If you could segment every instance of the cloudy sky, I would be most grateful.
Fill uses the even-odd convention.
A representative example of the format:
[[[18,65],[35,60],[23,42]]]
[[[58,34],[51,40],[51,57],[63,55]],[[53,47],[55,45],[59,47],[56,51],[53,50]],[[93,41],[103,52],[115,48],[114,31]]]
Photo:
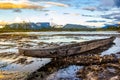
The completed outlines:
[[[0,0],[0,22],[10,22],[8,23],[17,22],[25,21],[30,22],[49,22],[58,24],[62,24],[62,25],[70,23],[74,24],[78,24],[92,26],[100,27],[105,25],[106,24],[112,24],[120,22],[120,0]]]

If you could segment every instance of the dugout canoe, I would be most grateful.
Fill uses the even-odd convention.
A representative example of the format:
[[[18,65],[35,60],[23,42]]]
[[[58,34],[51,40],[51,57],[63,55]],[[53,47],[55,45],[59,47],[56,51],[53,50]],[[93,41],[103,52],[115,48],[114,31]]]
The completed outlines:
[[[42,58],[43,57],[50,58],[59,57],[63,57],[67,56],[76,55],[84,52],[98,48],[102,46],[103,46],[113,43],[113,42],[115,38],[116,37],[109,37],[111,38],[100,39],[94,40],[83,42],[72,44],[61,46],[50,48],[36,49],[23,48],[19,48],[19,54],[24,56],[35,57]]]

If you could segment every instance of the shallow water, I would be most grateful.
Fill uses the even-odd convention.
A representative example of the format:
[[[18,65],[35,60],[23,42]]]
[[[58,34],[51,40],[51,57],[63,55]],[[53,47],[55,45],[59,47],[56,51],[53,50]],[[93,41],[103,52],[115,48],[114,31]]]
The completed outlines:
[[[46,80],[83,80],[76,77],[76,72],[82,68],[84,67],[82,66],[70,65],[72,66],[66,67],[68,68],[61,69],[56,72],[55,72],[47,77]]]
[[[119,52],[120,52],[120,38],[116,38],[114,41],[115,45],[114,45],[110,48],[107,50],[101,53],[102,56],[105,55],[115,54]]]
[[[38,36],[38,39],[33,39],[23,38],[19,40],[16,41],[11,39],[9,40],[4,39],[0,40],[0,53],[6,53],[4,52],[13,53],[18,53],[18,47],[24,46],[22,47],[37,47],[40,48],[38,47],[42,45],[39,44],[43,42],[48,44],[46,46],[51,43],[57,44],[60,45],[68,44],[73,43],[82,42],[92,40],[99,39],[108,38],[105,36],[99,36],[101,37],[97,36]]]
[[[67,31],[61,31],[59,32],[55,31],[52,31],[48,32],[16,32],[2,33],[3,34],[23,34],[36,35],[47,35],[60,34],[120,34],[120,33],[119,33],[115,31],[71,31],[73,32]]]
[[[32,61],[34,61],[30,64],[25,65],[27,64],[22,64],[10,63],[13,61],[9,60],[11,61],[6,60],[8,61],[4,60],[4,62],[1,62],[3,63],[1,64],[6,63],[7,66],[0,68],[0,70],[14,71],[18,71],[27,72],[33,72],[43,66],[51,61],[51,59],[47,58],[35,59],[37,58],[30,58],[27,60]]]
[[[51,43],[64,44],[68,44],[72,42],[81,42],[91,40],[100,38],[100,39],[105,37],[94,37],[96,38],[91,37],[87,38],[89,37],[79,36],[67,36],[69,37],[65,36],[52,36],[54,37],[50,36],[39,36],[38,39],[31,39],[23,38],[20,40],[16,41],[10,40],[12,39],[8,40],[4,39],[0,40],[0,53],[2,54],[9,53],[7,54],[12,53],[17,53],[18,55],[18,46],[20,45],[19,42],[21,42],[24,44],[22,45],[28,44],[32,46],[32,47],[36,47],[40,42]],[[17,61],[12,58],[8,56],[7,58],[0,58],[1,62],[4,62],[1,65],[4,63],[7,65],[1,68],[0,69],[0,70],[15,71],[25,71],[32,72],[38,69],[44,65],[50,62],[50,59],[48,58],[43,59],[39,58],[41,59],[37,58],[27,58],[27,60],[30,60],[34,62],[32,63],[27,65],[25,64],[21,64],[11,63],[15,61]]]
[[[25,47],[27,46],[25,45],[30,45],[26,47],[28,47],[37,48],[40,48],[35,46],[40,46],[41,44],[39,43],[44,42],[46,47],[47,46],[49,45],[47,44],[54,43],[59,45],[72,44],[70,43],[82,42],[91,40],[107,38],[110,36],[51,36],[49,35],[58,34],[120,34],[120,33],[119,33],[112,31],[113,32],[109,31],[111,32],[24,32],[12,33],[14,32],[10,33],[3,33],[6,34],[23,34],[36,35],[39,37],[36,39],[22,38],[22,39],[15,41],[17,40],[10,39],[8,40],[4,39],[0,39],[0,54],[11,53],[18,53],[18,47],[22,47],[21,46]],[[4,64],[7,65],[1,68],[0,69],[0,70],[13,71],[25,71],[32,72],[38,69],[44,65],[50,62],[52,60],[48,58],[40,59],[42,58],[32,58],[26,57],[28,61],[34,61],[30,64],[25,64],[11,63],[15,60],[13,58],[9,57],[5,58],[0,58],[0,65]],[[64,69],[60,70],[59,71],[54,73],[49,76],[49,78],[50,78],[54,80],[56,80],[52,78],[54,77],[52,76],[56,76],[56,78],[66,78],[66,79],[71,76],[72,79],[76,78],[74,74],[75,74],[75,70],[79,68],[80,68],[80,67],[73,65],[75,66],[70,66]],[[116,38],[114,42],[116,44],[112,46],[112,47],[107,50],[103,52],[102,51],[102,55],[108,55],[112,53],[120,52],[120,38]],[[66,73],[68,72],[69,74]],[[74,67],[75,69],[73,69]]]

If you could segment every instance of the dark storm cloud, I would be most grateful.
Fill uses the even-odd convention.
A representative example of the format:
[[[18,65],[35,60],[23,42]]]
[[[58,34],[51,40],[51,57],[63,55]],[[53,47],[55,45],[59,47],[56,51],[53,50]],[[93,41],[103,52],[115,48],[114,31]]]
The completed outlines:
[[[45,12],[45,16],[48,16],[50,14],[46,13]]]
[[[116,6],[119,7],[120,7],[120,0],[114,0]]]
[[[95,17],[92,15],[88,15],[82,14],[82,16],[87,17]]]
[[[96,7],[86,7],[82,8],[83,10],[94,11],[96,10]]]
[[[13,12],[17,12],[18,13],[22,12],[21,9],[13,9]]]
[[[120,15],[116,16],[113,18],[120,21]]]
[[[119,20],[114,20],[114,22],[120,22],[120,18]]]
[[[101,15],[102,18],[109,19],[114,19],[110,17],[112,16],[106,15]]]
[[[112,12],[114,13],[103,15],[100,16],[103,18],[108,19],[112,19],[119,20],[120,22],[120,12],[115,12],[117,13]]]
[[[97,22],[107,22],[104,20],[88,20],[90,21],[85,21],[88,22],[92,23]]]
[[[102,4],[100,5],[105,6],[111,7],[116,6],[119,8],[120,6],[120,0],[101,0]]]
[[[107,7],[115,6],[113,5],[115,4],[114,0],[100,0],[101,2],[100,6],[101,4],[101,8],[102,6]]]
[[[71,13],[64,13],[62,14],[68,15]]]
[[[98,11],[109,11],[109,8],[105,7],[97,6],[99,7],[96,7]]]

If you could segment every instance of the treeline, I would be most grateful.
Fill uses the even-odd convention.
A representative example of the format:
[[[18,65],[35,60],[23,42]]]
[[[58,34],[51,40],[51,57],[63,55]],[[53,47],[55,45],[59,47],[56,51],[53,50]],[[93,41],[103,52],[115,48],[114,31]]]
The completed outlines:
[[[48,28],[35,29],[31,29],[29,24],[25,23],[20,23],[22,24],[17,24],[17,26],[5,25],[5,27],[1,29],[0,30],[2,32],[19,32],[23,31],[21,32],[35,31],[94,31],[97,29],[93,28],[79,28],[81,29],[75,28],[57,28],[52,26]],[[14,24],[13,23],[13,25],[14,25]]]
[[[64,28],[57,28],[53,27],[47,28],[38,29],[34,30],[35,29],[30,29],[28,24],[22,23],[24,24],[19,25],[16,27],[10,27],[9,25],[5,25],[5,27],[0,29],[0,32],[26,32],[37,31],[35,32],[42,31],[119,31],[120,33],[120,26],[118,27],[110,26],[112,27],[104,28],[83,28],[79,29],[75,28],[66,28],[68,29]]]
[[[37,30],[27,29],[10,29],[12,28],[6,29],[7,28],[0,29],[0,32],[31,32],[32,31],[37,32],[42,31],[40,32],[45,31],[96,31],[96,29],[68,29],[58,28],[54,28],[50,27],[52,28],[45,28]]]
[[[17,28],[12,28],[6,27],[8,28],[4,28],[0,29],[0,31],[7,32],[17,32],[15,31],[20,32],[22,31],[23,32],[36,31],[36,32],[39,31],[96,31],[98,29],[93,28],[95,29],[91,28],[81,29],[72,28],[70,29],[58,28],[52,27],[48,28],[36,29],[38,30],[31,29]]]
[[[116,27],[115,26],[111,26],[107,28],[98,28],[95,30],[100,31],[120,31],[120,26]]]

